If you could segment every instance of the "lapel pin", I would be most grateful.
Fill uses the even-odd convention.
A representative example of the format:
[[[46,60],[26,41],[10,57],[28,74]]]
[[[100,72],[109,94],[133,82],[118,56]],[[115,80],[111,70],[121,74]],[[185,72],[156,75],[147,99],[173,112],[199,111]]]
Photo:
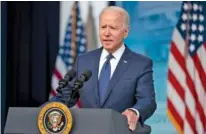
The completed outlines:
[[[126,59],[125,61],[124,59],[124,63],[127,63]]]

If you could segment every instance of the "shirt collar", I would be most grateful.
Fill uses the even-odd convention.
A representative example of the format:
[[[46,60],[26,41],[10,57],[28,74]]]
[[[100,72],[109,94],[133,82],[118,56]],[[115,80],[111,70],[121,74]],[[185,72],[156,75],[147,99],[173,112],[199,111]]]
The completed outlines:
[[[122,46],[117,50],[113,53],[111,54],[113,55],[115,59],[119,60],[123,54],[125,50],[125,46],[123,43]],[[109,54],[109,52],[105,49],[103,47],[102,54],[102,58],[105,59],[106,59]]]

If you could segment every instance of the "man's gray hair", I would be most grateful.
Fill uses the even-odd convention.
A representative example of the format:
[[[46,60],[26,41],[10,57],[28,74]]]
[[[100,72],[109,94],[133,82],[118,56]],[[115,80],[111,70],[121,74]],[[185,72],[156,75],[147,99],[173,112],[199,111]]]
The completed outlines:
[[[105,11],[113,11],[121,13],[123,15],[124,27],[125,25],[128,29],[129,28],[130,20],[128,12],[124,9],[120,7],[116,6],[107,6],[109,7],[105,7],[101,12],[99,18],[100,19],[102,15]]]

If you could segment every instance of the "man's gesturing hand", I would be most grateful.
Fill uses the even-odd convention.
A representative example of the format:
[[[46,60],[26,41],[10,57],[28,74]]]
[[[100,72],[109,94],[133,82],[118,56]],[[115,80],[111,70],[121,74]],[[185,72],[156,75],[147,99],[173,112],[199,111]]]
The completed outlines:
[[[133,131],[136,129],[136,125],[139,118],[136,114],[135,111],[134,111],[130,109],[127,109],[121,114],[127,117],[128,125],[129,125],[129,129]]]

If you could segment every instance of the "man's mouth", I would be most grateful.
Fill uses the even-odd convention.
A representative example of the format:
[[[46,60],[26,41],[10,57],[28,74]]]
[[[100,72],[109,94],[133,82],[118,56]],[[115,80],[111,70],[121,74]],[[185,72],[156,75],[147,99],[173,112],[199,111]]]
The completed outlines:
[[[112,42],[114,40],[110,40],[109,39],[105,40],[102,41],[106,42]]]

